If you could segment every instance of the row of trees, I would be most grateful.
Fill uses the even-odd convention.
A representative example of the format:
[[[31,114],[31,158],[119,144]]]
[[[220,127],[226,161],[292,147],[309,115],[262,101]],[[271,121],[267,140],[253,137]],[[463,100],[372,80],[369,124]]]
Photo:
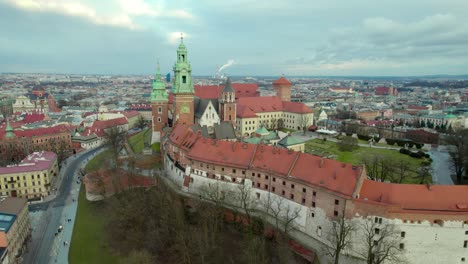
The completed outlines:
[[[362,162],[365,166],[368,177],[373,180],[382,182],[403,183],[408,179],[415,176],[418,177],[420,185],[426,182],[430,177],[431,173],[429,166],[426,164],[422,164],[416,171],[412,170],[411,164],[406,157],[398,158],[391,155],[386,155],[382,154],[380,155],[368,155],[362,158]]]
[[[457,133],[449,135],[446,140],[448,145],[452,170],[455,174],[458,184],[462,184],[463,180],[463,176],[465,176],[468,168],[468,129],[464,129]]]

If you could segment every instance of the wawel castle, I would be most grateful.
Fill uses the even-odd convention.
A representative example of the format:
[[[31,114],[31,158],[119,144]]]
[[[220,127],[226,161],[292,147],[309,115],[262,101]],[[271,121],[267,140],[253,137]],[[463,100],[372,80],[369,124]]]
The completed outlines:
[[[352,242],[342,253],[341,263],[363,263],[366,254],[358,253],[367,252],[377,259],[388,247],[388,243],[395,243],[388,250],[397,257],[385,263],[468,263],[468,186],[419,185],[376,182],[368,179],[365,168],[275,146],[244,143],[241,138],[249,135],[262,125],[267,127],[281,119],[284,127],[301,128],[304,120],[312,119],[312,111],[301,103],[290,102],[291,84],[283,77],[272,83],[278,95],[274,97],[259,97],[255,85],[235,84],[228,79],[223,86],[192,86],[191,66],[188,62],[186,47],[182,42],[177,51],[177,61],[174,67],[175,77],[171,94],[167,93],[158,73],[154,82],[152,100],[154,141],[161,141],[166,177],[175,183],[182,191],[199,196],[211,186],[215,186],[231,199],[239,189],[247,189],[257,209],[262,210],[264,204],[275,204],[299,213],[292,223],[295,231],[290,234],[305,246],[313,248],[320,257],[324,257],[324,247],[333,247],[335,226],[343,219],[354,226],[350,236]],[[228,123],[236,133],[238,140],[221,140],[204,136],[196,126],[214,126],[222,123]],[[390,225],[393,236],[386,237]],[[234,203],[241,201],[234,199]]]

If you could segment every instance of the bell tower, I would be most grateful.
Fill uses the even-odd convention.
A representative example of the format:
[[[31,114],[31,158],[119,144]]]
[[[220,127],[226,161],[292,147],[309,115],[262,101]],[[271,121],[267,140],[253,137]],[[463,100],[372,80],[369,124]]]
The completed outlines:
[[[172,92],[174,96],[174,105],[173,118],[174,124],[181,123],[181,124],[194,125],[194,90],[192,80],[191,70],[191,66],[188,61],[187,54],[187,50],[183,42],[183,38],[181,35],[181,41],[179,46],[177,50],[177,61],[174,66],[174,78]]]
[[[232,86],[231,78],[227,78],[226,82],[221,93],[219,97],[219,104],[220,117],[222,121],[231,122],[235,129],[236,121],[236,108],[235,95],[235,91]]]
[[[159,62],[153,83],[153,87],[151,95],[152,113],[152,133],[153,131],[152,139],[152,143],[160,142],[162,129],[168,124],[168,95],[166,91],[165,83],[161,79],[161,75],[160,73]]]
[[[273,82],[273,87],[276,92],[277,96],[281,98],[282,101],[291,101],[291,88],[292,84],[283,76]]]

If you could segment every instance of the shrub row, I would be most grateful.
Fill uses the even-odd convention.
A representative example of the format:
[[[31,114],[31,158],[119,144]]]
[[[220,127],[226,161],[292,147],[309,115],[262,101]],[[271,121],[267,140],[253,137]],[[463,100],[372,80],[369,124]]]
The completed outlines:
[[[418,149],[420,149],[425,145],[421,143],[416,143],[410,140],[404,139],[386,139],[387,144],[392,146],[393,145],[397,144],[398,146],[403,147],[407,144],[408,144],[408,147],[411,148],[415,146]]]
[[[398,151],[402,154],[409,155],[411,157],[420,159],[424,157],[428,159],[430,158],[430,155],[421,151],[415,152],[409,150],[404,148],[402,148]]]

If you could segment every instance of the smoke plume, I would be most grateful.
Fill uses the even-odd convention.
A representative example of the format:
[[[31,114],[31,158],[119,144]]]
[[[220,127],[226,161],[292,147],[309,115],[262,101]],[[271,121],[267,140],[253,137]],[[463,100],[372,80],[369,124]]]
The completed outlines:
[[[235,61],[233,59],[229,59],[227,63],[223,65],[218,69],[218,73],[219,73],[223,70],[235,64]]]

